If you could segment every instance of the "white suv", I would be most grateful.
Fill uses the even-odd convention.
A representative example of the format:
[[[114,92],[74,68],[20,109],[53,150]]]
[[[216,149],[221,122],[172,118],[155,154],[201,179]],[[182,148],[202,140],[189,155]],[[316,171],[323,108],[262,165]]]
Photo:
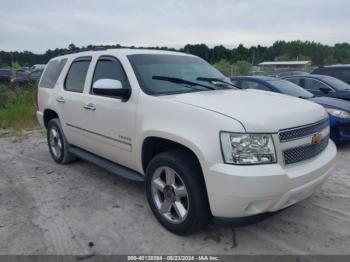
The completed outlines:
[[[63,164],[69,163],[77,157],[95,163],[118,175],[137,181],[145,181],[147,199],[154,214],[161,224],[171,232],[184,235],[200,229],[214,217],[218,222],[238,222],[237,218],[251,217],[280,210],[308,197],[327,179],[334,165],[336,147],[329,137],[329,127],[327,114],[321,106],[298,98],[256,90],[238,90],[218,71],[198,57],[181,53],[151,50],[116,49],[77,53],[54,58],[47,65],[39,83],[37,116],[41,125],[47,129],[48,146],[54,161]]]

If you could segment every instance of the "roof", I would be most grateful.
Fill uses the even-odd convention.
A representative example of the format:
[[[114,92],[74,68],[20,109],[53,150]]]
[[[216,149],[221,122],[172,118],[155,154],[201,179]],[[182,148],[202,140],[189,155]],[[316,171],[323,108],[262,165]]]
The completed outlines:
[[[288,78],[301,77],[312,78],[319,79],[332,77],[327,75],[311,74],[301,74],[297,75],[292,75],[279,77],[282,79]]]
[[[263,62],[257,65],[260,65],[258,66],[265,65],[306,65],[312,62],[310,61],[266,61],[268,62]]]
[[[322,66],[326,68],[331,67],[350,67],[350,64],[335,64],[331,65]],[[322,68],[321,66],[320,68]]]
[[[258,80],[267,81],[279,80],[279,78],[272,77],[266,76],[238,76],[236,77],[231,77],[232,80],[237,79],[254,79]]]
[[[119,55],[123,55],[146,54],[162,54],[173,55],[194,56],[189,54],[180,52],[151,49],[139,49],[121,48],[118,48],[114,49],[110,49],[86,51],[79,52],[60,56],[53,58],[54,59],[68,57],[92,56],[97,54],[100,55],[113,55],[111,54]]]

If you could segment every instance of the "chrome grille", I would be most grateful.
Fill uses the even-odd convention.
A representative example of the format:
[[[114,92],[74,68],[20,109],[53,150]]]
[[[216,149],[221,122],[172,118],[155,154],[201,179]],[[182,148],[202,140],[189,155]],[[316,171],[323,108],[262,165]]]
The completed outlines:
[[[303,161],[311,158],[317,155],[323,151],[327,146],[329,141],[329,136],[327,136],[318,144],[310,144],[285,150],[283,153],[285,164],[291,164]]]
[[[297,139],[311,135],[321,131],[329,125],[329,121],[328,118],[317,123],[301,127],[290,129],[280,131],[279,136],[280,141],[281,143]]]

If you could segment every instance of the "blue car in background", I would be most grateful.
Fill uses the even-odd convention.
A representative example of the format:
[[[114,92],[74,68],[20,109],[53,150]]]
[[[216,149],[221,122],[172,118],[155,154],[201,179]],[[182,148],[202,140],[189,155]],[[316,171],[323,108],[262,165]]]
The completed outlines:
[[[303,75],[283,76],[280,78],[287,80],[296,84],[307,90],[317,96],[324,96],[342,99],[345,100],[350,101],[350,85],[343,81],[333,77],[324,75],[309,74],[307,75]]]
[[[325,107],[329,115],[331,133],[330,135],[333,140],[338,143],[344,141],[350,141],[350,102],[339,99],[321,96],[319,97],[314,95],[306,90],[295,84],[286,80],[272,77],[260,76],[243,76],[241,77],[232,77],[231,80],[233,84],[243,89],[255,89],[280,93],[297,97],[315,102]]]

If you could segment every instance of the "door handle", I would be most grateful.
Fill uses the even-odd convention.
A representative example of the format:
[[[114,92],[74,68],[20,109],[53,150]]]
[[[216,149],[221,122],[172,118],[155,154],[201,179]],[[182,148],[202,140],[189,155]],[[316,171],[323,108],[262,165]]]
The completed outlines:
[[[96,108],[92,103],[88,103],[88,104],[83,106],[84,109],[95,111],[96,109]]]
[[[62,97],[58,97],[60,98],[56,98],[56,101],[59,103],[65,103],[65,99]]]

